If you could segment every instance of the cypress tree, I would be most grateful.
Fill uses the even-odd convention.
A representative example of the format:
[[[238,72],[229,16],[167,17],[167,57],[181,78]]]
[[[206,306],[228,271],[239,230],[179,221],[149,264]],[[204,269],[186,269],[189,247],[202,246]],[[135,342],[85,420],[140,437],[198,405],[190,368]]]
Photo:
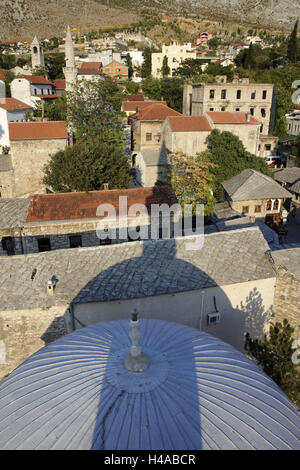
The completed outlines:
[[[292,32],[288,42],[287,57],[290,62],[294,63],[297,61],[298,51],[298,40],[297,36],[298,24],[298,19],[295,24]]]

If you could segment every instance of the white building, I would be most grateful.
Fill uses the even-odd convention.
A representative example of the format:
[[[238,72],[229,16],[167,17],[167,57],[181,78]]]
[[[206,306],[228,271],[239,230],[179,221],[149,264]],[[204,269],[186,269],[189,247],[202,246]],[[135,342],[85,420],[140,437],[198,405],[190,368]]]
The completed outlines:
[[[27,111],[33,111],[32,107],[14,98],[2,98],[0,101],[0,145],[5,146],[10,146],[8,123],[13,122],[20,122],[25,121],[25,115]]]
[[[191,43],[181,44],[173,43],[172,45],[168,46],[164,44],[162,46],[162,53],[152,53],[152,76],[155,78],[162,78],[161,69],[163,64],[163,60],[165,56],[168,58],[168,65],[170,69],[170,76],[174,75],[173,74],[183,61],[189,58],[192,59],[197,59],[196,50],[193,48]]]
[[[43,99],[54,99],[58,96],[55,95],[55,87],[49,80],[42,76],[31,76],[20,76],[14,79],[11,83],[11,93],[12,97],[25,103],[30,106],[34,106]]]
[[[0,80],[0,98],[5,98],[6,94],[6,90],[5,83],[3,80]]]

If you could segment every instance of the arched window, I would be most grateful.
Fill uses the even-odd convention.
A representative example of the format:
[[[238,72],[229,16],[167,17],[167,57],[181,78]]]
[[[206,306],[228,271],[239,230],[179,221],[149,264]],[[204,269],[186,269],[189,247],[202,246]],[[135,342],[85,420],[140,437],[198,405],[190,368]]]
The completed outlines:
[[[272,201],[270,200],[267,201],[266,210],[269,211],[272,209]]]
[[[279,209],[279,205],[280,203],[278,199],[277,199],[274,201],[273,210],[278,210]]]

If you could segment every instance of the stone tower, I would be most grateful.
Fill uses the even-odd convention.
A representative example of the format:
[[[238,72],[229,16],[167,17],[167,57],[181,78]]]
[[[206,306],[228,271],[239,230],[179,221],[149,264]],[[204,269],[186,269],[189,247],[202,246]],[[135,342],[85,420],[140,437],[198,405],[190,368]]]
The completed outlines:
[[[32,67],[33,70],[36,67],[44,67],[45,63],[44,62],[44,58],[43,47],[41,43],[37,37],[35,36],[31,44]]]
[[[74,48],[72,39],[70,26],[68,26],[67,31],[65,43],[65,63],[66,65],[63,70],[66,81],[66,91],[71,91],[73,85],[76,81],[77,77],[77,68],[75,62]]]

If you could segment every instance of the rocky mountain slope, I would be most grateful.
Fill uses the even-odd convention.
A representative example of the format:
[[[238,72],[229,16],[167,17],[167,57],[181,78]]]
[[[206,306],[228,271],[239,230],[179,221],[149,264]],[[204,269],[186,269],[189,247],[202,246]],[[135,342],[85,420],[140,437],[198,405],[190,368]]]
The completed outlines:
[[[36,35],[41,38],[57,36],[63,36],[68,23],[74,28],[80,24],[82,28],[90,27],[114,26],[131,23],[139,20],[138,15],[134,11],[130,11],[118,8],[109,8],[107,4],[102,4],[94,0],[0,0],[0,41],[27,40],[32,40],[33,36]]]

